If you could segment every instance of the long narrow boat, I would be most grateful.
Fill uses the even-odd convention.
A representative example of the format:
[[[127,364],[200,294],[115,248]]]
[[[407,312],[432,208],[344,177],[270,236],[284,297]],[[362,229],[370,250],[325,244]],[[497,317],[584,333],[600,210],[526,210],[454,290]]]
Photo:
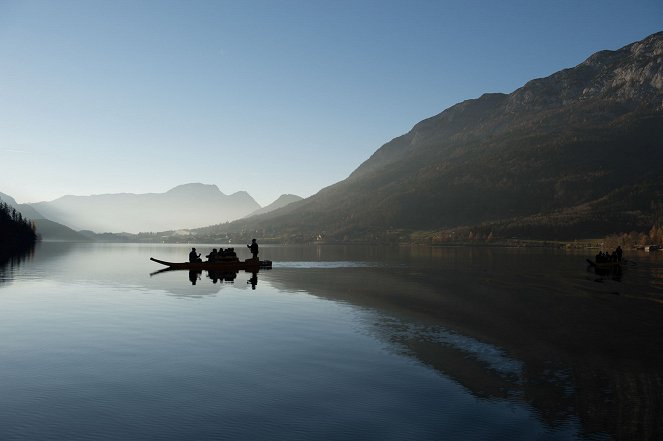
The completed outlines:
[[[597,269],[608,270],[616,270],[621,269],[622,265],[622,264],[623,263],[614,261],[604,262],[595,262],[589,259],[586,259],[586,260],[590,266]]]
[[[268,260],[259,260],[247,259],[243,261],[236,260],[213,262],[170,262],[157,259],[151,257],[150,260],[163,265],[167,266],[172,269],[206,270],[255,270],[272,268],[272,261]]]

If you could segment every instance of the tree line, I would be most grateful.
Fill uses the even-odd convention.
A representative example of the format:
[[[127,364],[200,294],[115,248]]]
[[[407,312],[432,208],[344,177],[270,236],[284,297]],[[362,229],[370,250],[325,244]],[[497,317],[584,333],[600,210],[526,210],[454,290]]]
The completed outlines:
[[[638,232],[634,231],[625,233],[611,235],[605,238],[605,242],[606,246],[615,248],[618,245],[624,247],[641,247],[647,245],[659,245],[663,244],[663,225],[653,225],[649,232]]]
[[[37,235],[35,227],[33,223],[14,208],[5,203],[0,201],[0,260],[1,260],[26,251],[33,247],[37,239]]]

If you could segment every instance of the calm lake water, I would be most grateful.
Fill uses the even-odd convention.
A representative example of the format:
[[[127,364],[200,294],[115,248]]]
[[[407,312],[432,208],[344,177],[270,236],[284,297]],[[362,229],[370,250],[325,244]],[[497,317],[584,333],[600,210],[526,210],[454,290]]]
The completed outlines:
[[[217,274],[164,271],[148,257],[184,261],[191,245],[41,244],[27,260],[0,268],[0,440],[240,440],[406,440],[569,440],[663,440],[663,255],[627,252],[630,263],[620,276],[595,274],[585,267],[586,253],[546,250],[485,248],[424,248],[337,246],[261,246],[261,257],[274,260],[274,268],[257,273]],[[249,257],[245,245],[236,245],[241,258]],[[213,246],[197,245],[199,251],[208,252]]]

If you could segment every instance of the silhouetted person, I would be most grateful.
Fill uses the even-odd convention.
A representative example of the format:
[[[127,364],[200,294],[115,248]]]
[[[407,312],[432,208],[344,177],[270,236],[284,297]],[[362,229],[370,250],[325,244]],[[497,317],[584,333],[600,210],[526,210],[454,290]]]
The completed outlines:
[[[209,253],[211,254],[206,255],[206,257],[210,263],[216,260],[218,253],[216,248],[215,248]]]
[[[253,240],[252,238],[252,242],[249,246],[248,244],[247,247],[248,249],[249,247],[251,254],[252,252],[253,260],[258,260],[258,257],[259,247],[257,243],[255,237]]]
[[[193,263],[196,262],[202,262],[202,259],[200,258],[200,254],[196,253],[196,248],[192,248],[192,250],[189,254],[189,261]]]
[[[615,251],[616,253],[618,262],[621,262],[622,260],[623,251],[621,247],[622,246],[618,246]]]
[[[252,290],[255,290],[258,280],[257,276],[257,272],[252,272],[252,276],[251,277],[247,282],[249,284],[251,284],[252,288]]]

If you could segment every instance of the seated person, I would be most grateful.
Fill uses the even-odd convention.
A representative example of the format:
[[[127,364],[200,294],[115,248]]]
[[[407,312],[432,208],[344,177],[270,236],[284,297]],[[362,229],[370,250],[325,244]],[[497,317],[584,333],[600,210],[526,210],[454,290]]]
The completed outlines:
[[[211,262],[216,260],[217,256],[217,250],[215,247],[206,257],[208,260],[208,262]]]
[[[192,250],[189,254],[189,262],[202,262],[202,258],[201,260],[200,256],[201,255],[196,252],[196,248],[192,248]]]

